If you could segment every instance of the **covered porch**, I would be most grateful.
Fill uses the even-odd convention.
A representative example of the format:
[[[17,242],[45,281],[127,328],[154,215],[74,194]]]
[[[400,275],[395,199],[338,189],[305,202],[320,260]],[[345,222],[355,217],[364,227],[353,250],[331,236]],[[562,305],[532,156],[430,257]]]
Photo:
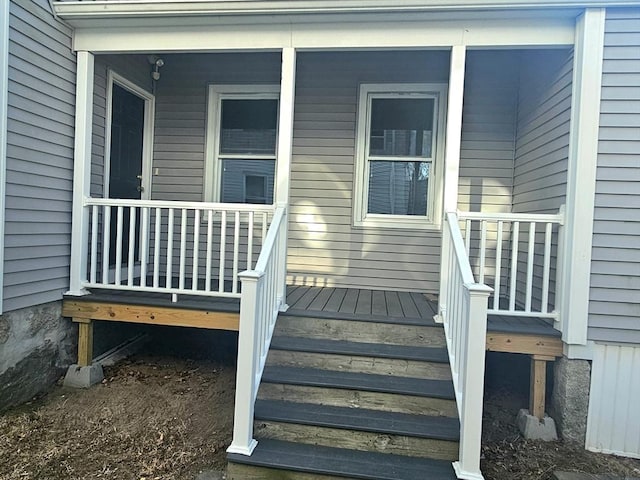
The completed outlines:
[[[125,321],[239,330],[238,380],[233,454],[250,455],[257,444],[253,436],[253,408],[279,313],[362,318],[382,317],[444,324],[461,426],[460,455],[456,467],[459,478],[478,478],[482,383],[485,349],[532,354],[534,378],[532,412],[544,416],[544,398],[540,399],[544,363],[563,352],[558,329],[568,338],[573,334],[564,325],[564,293],[572,282],[564,249],[577,207],[571,189],[579,170],[569,122],[583,93],[573,80],[581,75],[584,45],[576,41],[576,29],[586,29],[586,16],[563,10],[561,15],[539,14],[525,19],[479,13],[446,21],[425,15],[410,20],[398,13],[383,36],[373,13],[365,22],[332,22],[319,18],[311,30],[296,23],[245,25],[235,30],[174,26],[162,36],[80,26],[77,31],[78,67],[71,283],[63,311],[81,324],[80,363],[90,364],[91,320]],[[119,89],[140,99],[139,139],[140,167],[118,169],[112,153],[123,132],[114,128],[114,92]],[[393,125],[397,108],[406,98],[429,109],[419,128]],[[126,170],[133,174],[132,196],[114,194]],[[262,112],[246,107],[252,101],[262,102]]]

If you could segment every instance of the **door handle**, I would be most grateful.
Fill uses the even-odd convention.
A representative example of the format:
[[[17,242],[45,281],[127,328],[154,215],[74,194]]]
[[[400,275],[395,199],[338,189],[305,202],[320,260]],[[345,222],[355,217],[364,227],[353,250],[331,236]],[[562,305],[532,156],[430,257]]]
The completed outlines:
[[[141,175],[137,175],[136,177],[138,180],[142,180],[143,178],[144,177],[140,174]]]
[[[140,186],[137,186],[137,191],[140,192],[144,192],[144,187],[142,185],[138,185]]]

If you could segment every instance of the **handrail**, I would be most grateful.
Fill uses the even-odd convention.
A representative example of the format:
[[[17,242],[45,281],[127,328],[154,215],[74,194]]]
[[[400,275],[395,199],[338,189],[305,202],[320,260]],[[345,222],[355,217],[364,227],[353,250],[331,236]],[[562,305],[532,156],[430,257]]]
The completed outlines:
[[[560,313],[554,306],[559,305],[562,292],[558,281],[554,283],[552,274],[555,268],[557,280],[562,252],[560,239],[564,223],[564,209],[560,208],[557,214],[459,212],[457,217],[464,225],[464,242],[466,251],[470,258],[479,283],[487,283],[494,288],[493,302],[489,307],[489,313],[523,317],[535,317],[559,320]]]
[[[443,322],[460,422],[459,460],[453,466],[459,479],[479,480],[483,478],[480,469],[480,458],[485,358],[487,314],[487,300],[492,288],[475,282],[461,233],[456,213],[448,211],[443,232],[443,270],[441,278],[440,318]]]
[[[90,227],[87,277],[78,282],[82,287],[164,293],[171,294],[175,300],[179,294],[215,297],[240,298],[238,272],[251,268],[266,238],[268,221],[274,210],[274,206],[237,204],[128,199],[91,198],[86,197],[84,203]]]
[[[284,307],[285,289],[285,278],[283,274],[286,263],[286,238],[287,232],[286,209],[278,206],[275,213],[264,242],[262,250],[253,270],[242,272],[239,276],[242,283],[238,348],[238,357],[233,440],[227,452],[250,456],[258,442],[253,437],[254,406],[279,310]]]
[[[98,205],[107,206],[121,206],[125,207],[132,206],[138,207],[159,208],[192,209],[225,211],[258,212],[265,212],[272,213],[276,208],[272,205],[251,204],[229,203],[205,202],[193,202],[179,201],[159,200],[121,199],[85,197],[84,204],[86,206]]]

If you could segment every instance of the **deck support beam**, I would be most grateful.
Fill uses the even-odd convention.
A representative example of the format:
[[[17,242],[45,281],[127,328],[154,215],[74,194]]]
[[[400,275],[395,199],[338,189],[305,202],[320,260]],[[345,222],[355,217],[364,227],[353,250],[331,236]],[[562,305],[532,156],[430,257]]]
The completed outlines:
[[[529,410],[530,414],[536,417],[541,421],[544,420],[545,415],[546,389],[546,367],[547,361],[554,361],[555,357],[536,355],[531,355],[530,389]]]
[[[73,321],[77,323],[79,327],[78,336],[78,360],[77,362],[78,366],[83,367],[90,366],[93,358],[93,322],[91,319],[79,318],[74,318]]]

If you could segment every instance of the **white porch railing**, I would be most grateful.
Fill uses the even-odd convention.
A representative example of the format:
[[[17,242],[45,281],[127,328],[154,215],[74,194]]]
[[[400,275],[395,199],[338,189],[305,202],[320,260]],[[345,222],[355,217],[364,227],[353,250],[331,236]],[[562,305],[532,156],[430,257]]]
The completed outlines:
[[[453,466],[459,479],[481,479],[480,462],[485,356],[487,315],[487,301],[492,289],[475,281],[471,269],[456,214],[448,212],[443,230],[443,251],[445,271],[441,274],[441,306],[440,317],[444,326],[460,422],[460,436],[459,459]]]
[[[273,212],[273,206],[145,200],[86,198],[84,209],[88,209],[90,226],[89,241],[88,279],[81,282],[82,287],[222,297],[240,297],[239,272],[252,268],[265,239],[269,220]]]
[[[532,214],[459,212],[459,218],[464,224],[464,239],[466,251],[479,283],[486,283],[494,288],[494,296],[488,310],[490,314],[500,314],[558,319],[558,312],[554,306],[559,304],[561,292],[557,280],[560,253],[558,249],[564,219],[563,208],[556,214]]]
[[[285,208],[279,206],[275,213],[255,268],[241,273],[242,289],[240,312],[236,389],[233,440],[227,452],[251,455],[257,443],[253,436],[254,406],[277,318],[279,311],[287,307],[283,303],[286,285],[286,247],[287,225]]]

